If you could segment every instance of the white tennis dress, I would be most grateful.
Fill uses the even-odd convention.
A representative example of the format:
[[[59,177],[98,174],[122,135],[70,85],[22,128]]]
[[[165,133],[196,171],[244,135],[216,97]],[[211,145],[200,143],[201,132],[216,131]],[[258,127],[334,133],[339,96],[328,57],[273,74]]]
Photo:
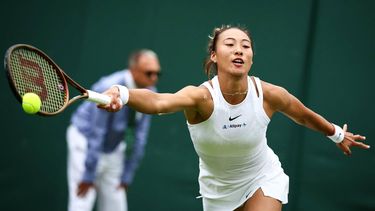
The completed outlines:
[[[200,172],[199,177],[200,193],[203,199],[203,207],[205,211],[226,211],[233,210],[241,205],[250,197],[254,194],[257,189],[261,188],[265,195],[280,200],[283,204],[287,203],[287,198],[289,186],[289,178],[284,172],[277,156],[267,144],[266,133],[267,127],[270,120],[263,108],[263,93],[259,78],[254,77],[256,84],[248,76],[248,92],[245,99],[241,103],[234,105],[229,104],[224,98],[221,92],[217,75],[212,80],[212,87],[208,82],[202,83],[211,93],[214,103],[214,109],[212,114],[206,121],[196,124],[188,124],[191,138],[195,149],[199,157],[199,164]],[[259,97],[255,88],[256,85]]]

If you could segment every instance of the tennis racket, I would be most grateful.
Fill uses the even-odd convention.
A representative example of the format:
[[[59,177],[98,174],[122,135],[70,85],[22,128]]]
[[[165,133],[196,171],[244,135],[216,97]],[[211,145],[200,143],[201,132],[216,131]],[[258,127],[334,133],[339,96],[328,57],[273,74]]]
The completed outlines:
[[[10,47],[6,52],[4,64],[9,84],[17,100],[22,103],[22,97],[25,93],[32,92],[38,95],[42,101],[40,110],[37,114],[44,116],[52,116],[60,113],[70,105],[80,99],[85,99],[100,104],[108,104],[112,101],[109,96],[91,91],[84,88],[72,79],[50,58],[42,51],[32,46],[24,44],[17,44]],[[77,90],[78,90],[80,94],[70,99],[69,96],[69,90],[68,83]]]

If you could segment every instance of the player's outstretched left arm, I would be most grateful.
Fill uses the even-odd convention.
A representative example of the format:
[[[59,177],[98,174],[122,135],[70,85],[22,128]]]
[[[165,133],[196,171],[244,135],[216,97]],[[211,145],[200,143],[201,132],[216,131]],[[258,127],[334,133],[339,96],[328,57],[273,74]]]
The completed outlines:
[[[320,115],[308,108],[294,96],[287,91],[283,88],[262,81],[262,87],[264,87],[264,96],[266,104],[268,108],[269,113],[277,112],[281,112],[298,124],[305,126],[311,129],[319,132],[325,135],[333,141],[343,151],[345,155],[351,155],[350,147],[354,146],[359,148],[366,149],[370,148],[370,146],[363,143],[366,138],[364,136],[347,131],[347,125],[345,124],[343,128],[340,127],[328,121]]]

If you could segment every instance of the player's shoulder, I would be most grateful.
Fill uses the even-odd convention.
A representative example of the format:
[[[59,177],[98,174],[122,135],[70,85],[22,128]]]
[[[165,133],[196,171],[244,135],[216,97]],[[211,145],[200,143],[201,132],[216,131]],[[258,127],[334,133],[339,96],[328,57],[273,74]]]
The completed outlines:
[[[187,95],[197,100],[208,99],[209,95],[210,97],[210,93],[209,91],[205,86],[201,85],[196,86],[194,85],[187,85],[178,92],[181,93],[185,95]]]
[[[282,95],[287,93],[287,90],[283,87],[263,80],[260,80],[262,88],[264,95],[266,95],[277,96]]]
[[[179,91],[181,91],[186,92],[192,94],[199,94],[206,93],[208,91],[206,87],[201,85],[199,86],[192,85],[188,85],[186,86]]]
[[[289,93],[284,87],[267,82],[263,81],[261,81],[263,92],[263,96],[265,101],[267,102],[273,107],[277,108],[284,105],[288,103],[289,99]]]

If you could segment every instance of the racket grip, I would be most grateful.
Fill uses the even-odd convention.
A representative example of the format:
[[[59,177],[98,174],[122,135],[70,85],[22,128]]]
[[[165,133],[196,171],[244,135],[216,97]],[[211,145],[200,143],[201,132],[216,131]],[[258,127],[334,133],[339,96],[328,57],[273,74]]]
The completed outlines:
[[[93,91],[87,90],[88,98],[87,100],[91,101],[96,103],[105,105],[110,103],[112,98],[107,95],[101,94]],[[122,103],[120,99],[119,99],[121,106],[122,104]]]

